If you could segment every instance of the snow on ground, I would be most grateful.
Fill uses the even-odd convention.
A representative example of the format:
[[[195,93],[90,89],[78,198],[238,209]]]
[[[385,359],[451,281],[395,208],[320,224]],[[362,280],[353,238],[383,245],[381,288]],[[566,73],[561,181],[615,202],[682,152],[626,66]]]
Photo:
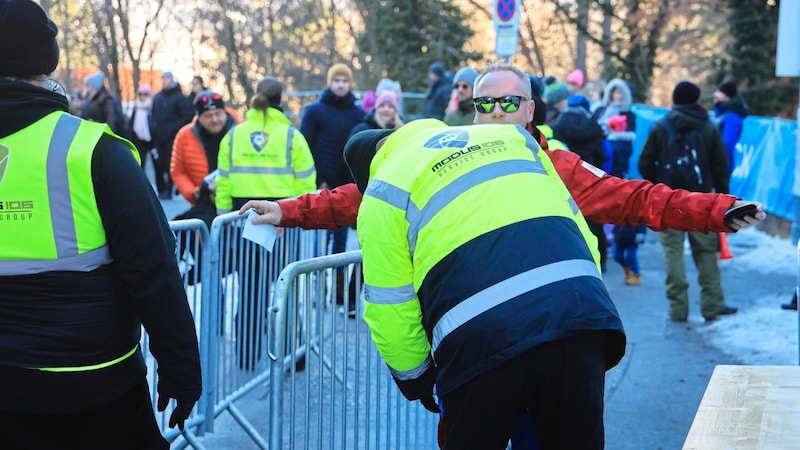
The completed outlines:
[[[790,288],[777,294],[764,295],[756,299],[752,305],[746,308],[741,308],[739,314],[710,324],[703,329],[713,344],[741,360],[744,365],[798,365],[798,315],[791,312],[780,309],[780,305],[789,301],[791,294]],[[736,234],[727,236],[734,253],[737,267],[744,273],[751,273],[757,281],[759,273],[781,273],[797,277],[797,251],[788,239],[774,237],[752,228],[748,228]]]

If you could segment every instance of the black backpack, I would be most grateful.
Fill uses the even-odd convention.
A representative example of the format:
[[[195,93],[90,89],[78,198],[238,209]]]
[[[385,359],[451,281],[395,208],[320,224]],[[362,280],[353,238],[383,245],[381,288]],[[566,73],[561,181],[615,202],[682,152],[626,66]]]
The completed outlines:
[[[657,162],[656,182],[663,183],[672,188],[684,189],[695,192],[712,192],[713,183],[707,172],[703,169],[706,165],[706,155],[703,145],[703,141],[698,129],[694,128],[677,131],[672,124],[665,117],[656,122],[667,131],[668,135],[667,143],[662,149]]]

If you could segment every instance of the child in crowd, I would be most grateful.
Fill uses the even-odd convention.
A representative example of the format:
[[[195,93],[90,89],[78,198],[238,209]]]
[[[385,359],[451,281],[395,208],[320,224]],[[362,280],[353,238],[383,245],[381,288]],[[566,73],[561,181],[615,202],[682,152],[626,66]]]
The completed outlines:
[[[639,244],[643,243],[645,239],[646,228],[643,224],[636,227],[628,227],[614,226],[614,260],[623,266],[625,274],[624,281],[626,285],[637,285],[641,284],[641,276],[637,254]]]

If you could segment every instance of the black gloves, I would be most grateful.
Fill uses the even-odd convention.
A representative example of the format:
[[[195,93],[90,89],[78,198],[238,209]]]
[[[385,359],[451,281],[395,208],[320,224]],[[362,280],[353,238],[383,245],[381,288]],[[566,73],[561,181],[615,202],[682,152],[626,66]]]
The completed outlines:
[[[178,384],[171,382],[170,378],[159,367],[159,378],[157,390],[158,394],[157,401],[157,410],[160,412],[164,411],[173,397],[176,401],[176,405],[171,415],[168,423],[170,428],[177,426],[183,432],[185,420],[189,417],[195,404],[199,398],[202,390],[198,372],[197,380],[192,377],[186,377],[183,384]]]
[[[441,413],[433,394],[436,378],[436,367],[429,358],[425,363],[427,366],[424,371],[418,378],[403,380],[397,378],[395,371],[392,370],[392,376],[402,394],[410,401],[419,400],[426,409],[434,413]]]
[[[430,395],[420,399],[421,404],[429,411],[433,413],[439,414],[441,412],[439,407],[436,401],[432,395]]]
[[[185,401],[178,399],[176,399],[177,404],[172,413],[169,420],[169,427],[173,428],[177,425],[180,430],[184,431],[184,422],[189,416],[197,400]],[[157,410],[160,412],[164,411],[169,403],[170,397],[159,393],[157,401]]]

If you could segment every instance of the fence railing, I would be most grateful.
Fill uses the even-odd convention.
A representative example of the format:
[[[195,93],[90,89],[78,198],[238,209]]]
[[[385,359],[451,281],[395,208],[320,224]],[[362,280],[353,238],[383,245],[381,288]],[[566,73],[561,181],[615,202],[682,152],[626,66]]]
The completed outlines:
[[[203,375],[203,392],[183,432],[167,427],[172,405],[156,416],[164,436],[177,448],[204,449],[203,435],[214,432],[215,421],[226,413],[241,429],[240,435],[261,449],[308,448],[435,448],[437,417],[401,396],[370,339],[368,329],[360,316],[362,287],[359,251],[324,256],[327,252],[327,232],[281,229],[271,252],[242,237],[246,217],[234,212],[215,217],[210,230],[198,219],[171,221],[170,226],[176,237],[176,255],[197,329]],[[268,391],[258,417],[248,417],[236,403],[259,387]],[[143,332],[142,347],[145,353],[154,408],[156,399],[156,362],[149,352],[147,335]]]

